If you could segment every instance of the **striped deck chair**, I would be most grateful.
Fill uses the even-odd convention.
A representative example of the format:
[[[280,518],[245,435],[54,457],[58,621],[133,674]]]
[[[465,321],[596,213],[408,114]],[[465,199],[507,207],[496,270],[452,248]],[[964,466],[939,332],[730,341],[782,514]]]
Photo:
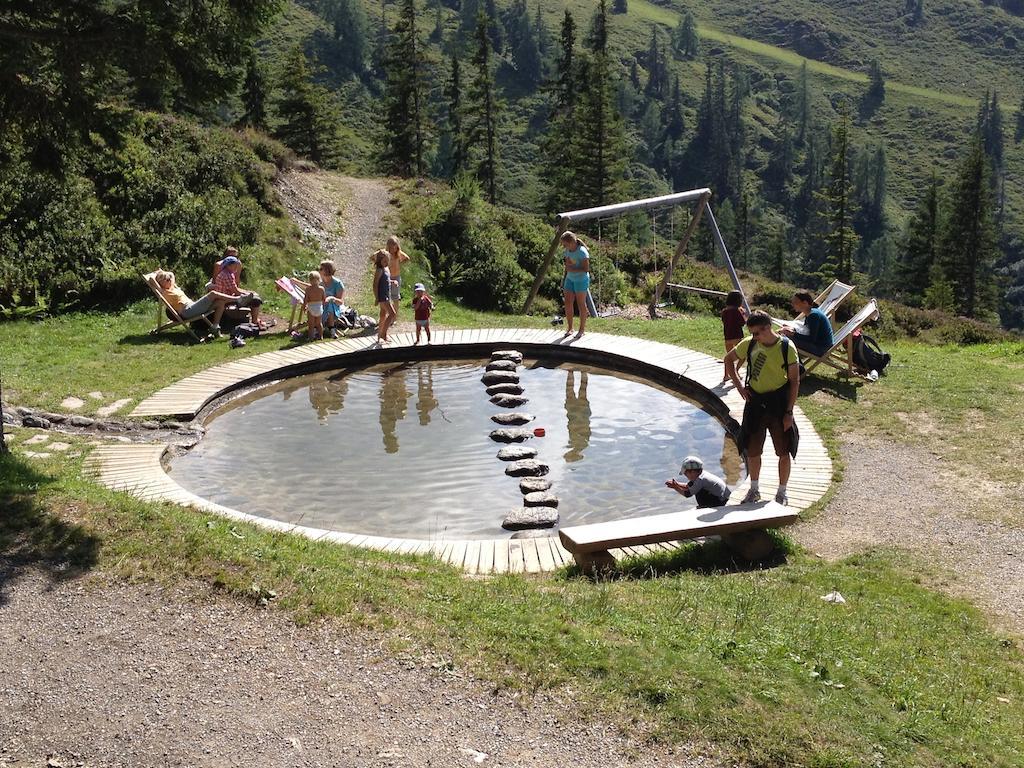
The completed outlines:
[[[837,280],[833,280],[831,284],[819,294],[815,301],[821,311],[828,317],[830,321],[835,322],[835,313],[837,309],[855,289],[855,286],[848,285]],[[802,313],[792,320],[784,320],[772,318],[773,325],[794,328],[802,325],[804,315]]]
[[[816,356],[808,352],[801,350],[800,355],[805,364],[806,370],[809,374],[814,368],[823,363],[851,376],[864,376],[861,372],[856,369],[853,362],[853,346],[852,341],[854,333],[866,324],[878,318],[879,312],[876,301],[872,299],[845,324],[834,337],[834,345],[821,356]]]
[[[144,280],[158,301],[158,307],[156,321],[156,327],[149,333],[156,334],[179,325],[183,325],[189,334],[198,342],[202,341],[190,325],[198,320],[204,321],[211,330],[214,326],[208,315],[214,313],[212,309],[201,317],[190,320],[183,319],[177,311],[170,305],[156,281],[156,271],[142,275]]]
[[[290,333],[297,328],[305,324],[305,292],[310,284],[293,277],[282,276],[275,281],[275,286],[289,296],[291,303],[291,312],[287,332]]]

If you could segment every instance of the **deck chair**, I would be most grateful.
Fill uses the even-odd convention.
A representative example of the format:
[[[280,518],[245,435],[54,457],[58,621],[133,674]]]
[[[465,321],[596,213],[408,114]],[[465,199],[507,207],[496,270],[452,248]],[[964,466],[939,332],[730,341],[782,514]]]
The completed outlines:
[[[310,284],[292,277],[283,276],[275,281],[275,286],[289,296],[291,303],[291,312],[287,329],[288,334],[305,323],[305,292]]]
[[[853,346],[852,341],[854,333],[867,323],[878,318],[879,312],[876,301],[872,299],[847,322],[834,337],[834,345],[821,356],[816,356],[801,349],[800,354],[804,361],[806,370],[809,373],[820,364],[824,363],[850,376],[858,375],[863,376],[855,367],[853,361]]]
[[[816,297],[815,302],[821,310],[831,321],[835,322],[835,313],[837,309],[855,289],[855,286],[846,284],[834,279],[831,284]],[[802,313],[792,320],[771,319],[774,325],[793,328],[802,324],[804,314]]]
[[[147,285],[158,300],[158,307],[156,321],[156,327],[149,333],[156,334],[179,325],[183,325],[190,335],[198,342],[202,341],[190,325],[198,320],[204,321],[211,330],[214,326],[208,315],[214,314],[212,309],[201,317],[190,320],[183,319],[177,311],[170,305],[156,281],[156,271],[142,275]]]

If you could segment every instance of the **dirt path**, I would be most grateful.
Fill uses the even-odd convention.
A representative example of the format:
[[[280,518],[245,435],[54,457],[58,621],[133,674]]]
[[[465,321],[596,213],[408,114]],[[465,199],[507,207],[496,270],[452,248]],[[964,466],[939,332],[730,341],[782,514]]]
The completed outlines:
[[[840,447],[845,465],[843,480],[834,498],[818,517],[793,529],[793,535],[805,548],[834,560],[877,545],[904,549],[924,562],[938,566],[937,588],[967,597],[988,612],[997,624],[1024,636],[1024,530],[1006,521],[1006,512],[1024,508],[1024,489],[994,485],[965,474],[959,474],[926,450],[894,442],[881,443],[876,439],[847,434]]]
[[[473,680],[437,660],[392,654],[381,637],[352,634],[330,625],[299,627],[279,612],[209,594],[202,586],[187,585],[171,589],[109,582],[98,576],[52,586],[40,575],[9,584],[0,613],[0,766],[287,766],[647,766],[708,768],[711,761],[624,737],[617,723],[601,722],[572,703],[541,695],[527,704]]]
[[[378,179],[361,179],[324,171],[312,172],[291,171],[280,176],[275,184],[282,202],[305,236],[316,241],[337,265],[339,276],[346,285],[346,301],[366,314],[375,315],[372,299],[368,294],[368,260],[371,253],[382,246],[387,234],[384,229],[391,211],[390,194],[386,183]]]

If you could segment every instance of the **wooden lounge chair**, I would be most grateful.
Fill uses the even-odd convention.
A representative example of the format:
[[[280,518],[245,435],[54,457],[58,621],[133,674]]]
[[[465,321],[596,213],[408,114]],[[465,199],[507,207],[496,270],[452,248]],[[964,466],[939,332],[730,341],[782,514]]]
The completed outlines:
[[[614,559],[609,550],[631,546],[684,540],[717,535],[749,559],[760,559],[770,554],[773,543],[765,530],[791,524],[798,519],[798,511],[772,501],[730,505],[563,528],[559,531],[560,542],[572,555],[583,571],[604,571],[614,567]]]
[[[853,364],[853,346],[852,341],[854,333],[864,325],[878,318],[879,312],[876,301],[872,299],[834,335],[834,344],[829,350],[820,356],[816,356],[801,349],[800,354],[808,373],[814,370],[818,365],[823,363],[851,376],[858,375],[866,378],[866,372],[861,372]]]
[[[283,276],[275,281],[275,286],[289,296],[291,301],[291,312],[287,332],[290,333],[306,323],[305,312],[305,292],[310,283],[291,277]]]
[[[194,331],[190,325],[200,319],[205,322],[209,328],[213,329],[213,324],[209,317],[213,313],[213,309],[198,318],[187,320],[183,319],[177,311],[170,305],[156,281],[156,271],[142,275],[144,280],[158,301],[158,308],[156,322],[156,326],[150,333],[155,334],[182,324],[190,335],[198,342],[203,341]]]
[[[821,310],[831,321],[835,322],[835,313],[837,309],[856,288],[834,279],[831,284],[816,297],[815,302]],[[803,323],[804,313],[791,320],[771,319],[775,325],[792,328]]]

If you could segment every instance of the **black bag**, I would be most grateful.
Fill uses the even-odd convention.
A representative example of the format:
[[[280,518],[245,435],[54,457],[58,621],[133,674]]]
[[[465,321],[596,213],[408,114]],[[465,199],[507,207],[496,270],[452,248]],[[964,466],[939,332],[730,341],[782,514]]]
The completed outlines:
[[[853,362],[856,367],[865,371],[873,370],[881,374],[891,360],[891,355],[884,352],[873,338],[863,333],[854,336],[853,347]]]
[[[260,328],[258,324],[249,322],[237,324],[232,330],[231,333],[231,338],[247,338],[260,336]]]

